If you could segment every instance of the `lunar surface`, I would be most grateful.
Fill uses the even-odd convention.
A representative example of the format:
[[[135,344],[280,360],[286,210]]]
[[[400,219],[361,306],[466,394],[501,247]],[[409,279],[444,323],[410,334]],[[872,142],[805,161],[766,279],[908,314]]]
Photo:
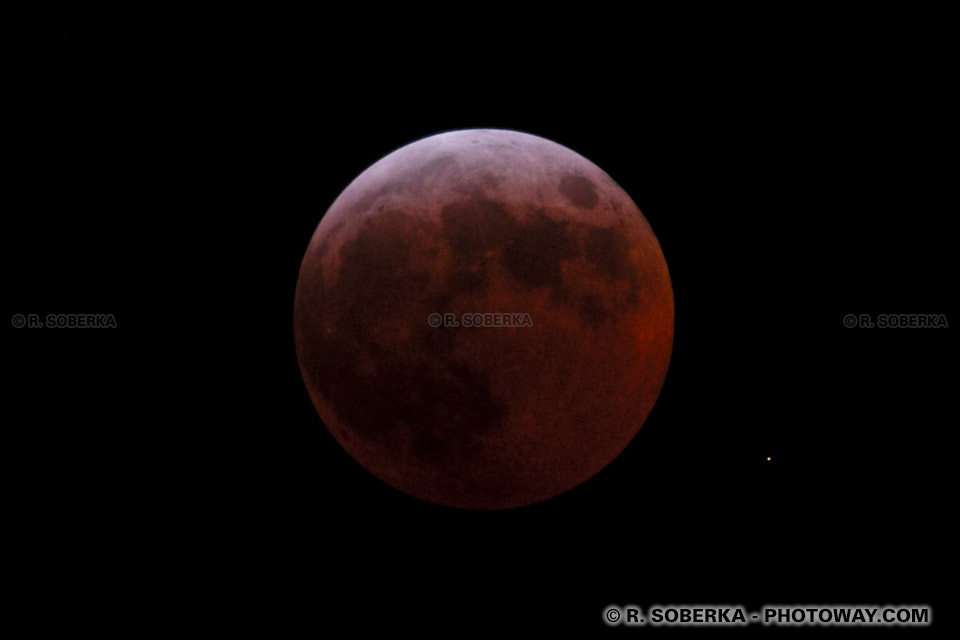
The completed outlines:
[[[391,486],[425,501],[469,509],[504,509],[549,499],[584,482],[612,461],[638,433],[659,395],[670,360],[674,321],[673,295],[666,262],[652,229],[630,197],[601,169],[568,148],[535,136],[506,130],[463,130],[428,137],[397,150],[367,169],[344,190],[319,223],[302,262],[295,296],[294,331],[300,370],[315,408],[337,441],[358,463]]]

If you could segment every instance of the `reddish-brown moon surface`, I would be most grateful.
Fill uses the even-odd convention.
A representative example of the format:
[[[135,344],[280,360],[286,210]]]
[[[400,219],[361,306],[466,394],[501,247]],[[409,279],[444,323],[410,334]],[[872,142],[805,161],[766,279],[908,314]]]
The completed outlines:
[[[570,149],[539,137],[507,130],[463,130],[427,137],[395,151],[366,170],[342,192],[319,223],[302,262],[295,295],[294,328],[299,365],[312,402],[334,437],[357,462],[391,486],[425,501],[462,508],[495,509],[518,507],[547,499],[583,483],[613,460],[639,431],[658,397],[670,360],[674,322],[673,295],[666,262],[653,231],[631,198],[602,170]],[[436,315],[477,324],[477,320],[525,326],[435,326]]]

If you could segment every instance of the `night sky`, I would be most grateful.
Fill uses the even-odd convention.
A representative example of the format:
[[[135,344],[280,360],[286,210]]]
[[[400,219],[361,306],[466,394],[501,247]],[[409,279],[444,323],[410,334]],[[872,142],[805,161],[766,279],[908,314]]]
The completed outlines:
[[[935,620],[948,617],[942,576],[948,517],[956,498],[948,480],[948,435],[955,427],[956,240],[947,229],[955,204],[946,187],[955,143],[940,34],[907,24],[911,47],[882,28],[851,22],[800,33],[728,38],[673,22],[669,32],[620,24],[585,39],[563,29],[512,25],[480,38],[481,30],[403,30],[387,16],[376,29],[355,32],[328,21],[245,20],[154,28],[71,22],[17,40],[8,94],[8,195],[4,223],[7,314],[110,313],[117,319],[112,330],[7,328],[11,526],[30,569],[17,578],[19,600],[41,628],[66,621],[110,629],[184,628],[187,616],[199,615],[204,629],[324,630],[333,625],[398,629],[452,625],[604,631],[600,615],[606,604],[932,604]],[[623,454],[590,481],[552,500],[516,510],[477,513],[424,503],[388,487],[357,465],[322,426],[300,378],[293,342],[293,296],[301,258],[322,214],[354,177],[388,152],[432,133],[474,127],[516,129],[559,142],[599,165],[634,199],[657,235],[670,269],[676,308],[674,350],[663,391],[644,427]],[[949,329],[846,328],[846,314],[945,314]]]

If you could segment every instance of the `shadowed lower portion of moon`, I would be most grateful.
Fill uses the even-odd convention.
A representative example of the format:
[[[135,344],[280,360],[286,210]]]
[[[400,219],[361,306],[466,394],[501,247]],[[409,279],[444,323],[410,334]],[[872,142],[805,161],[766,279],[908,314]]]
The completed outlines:
[[[423,500],[461,508],[498,509],[532,504],[571,489],[600,471],[628,445],[652,409],[666,376],[673,340],[673,296],[666,263],[652,230],[630,197],[599,168],[567,148],[535,136],[504,130],[464,130],[433,136],[399,149],[369,168],[347,187],[322,219],[304,257],[296,289],[294,327],[298,359],[308,392],[323,422],[349,454],[373,474],[394,487]],[[528,314],[532,327],[432,327],[427,318],[432,314]]]

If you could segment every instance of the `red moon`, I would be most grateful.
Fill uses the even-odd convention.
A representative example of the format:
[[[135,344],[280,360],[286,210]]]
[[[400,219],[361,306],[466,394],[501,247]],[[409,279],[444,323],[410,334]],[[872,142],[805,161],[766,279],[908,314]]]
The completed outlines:
[[[387,484],[424,501],[468,509],[505,509],[549,499],[588,480],[621,453],[642,426],[661,391],[671,355],[674,323],[673,293],[665,259],[652,229],[630,197],[600,168],[566,147],[532,135],[507,130],[463,130],[427,137],[395,151],[366,170],[342,192],[319,223],[301,264],[294,305],[294,332],[299,365],[313,405],[334,437],[356,461]]]

